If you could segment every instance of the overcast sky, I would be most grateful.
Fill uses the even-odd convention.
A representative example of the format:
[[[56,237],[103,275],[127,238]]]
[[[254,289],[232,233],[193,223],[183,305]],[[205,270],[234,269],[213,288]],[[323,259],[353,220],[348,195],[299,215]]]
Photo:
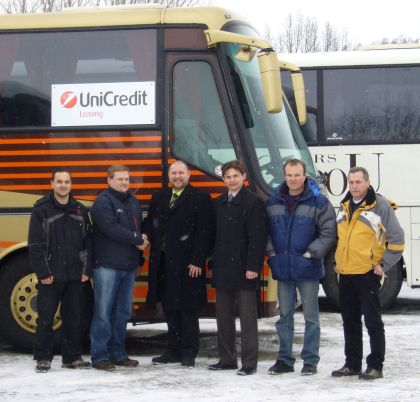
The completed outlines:
[[[213,4],[234,10],[251,20],[256,28],[263,34],[265,24],[269,25],[272,33],[278,33],[281,29],[281,25],[289,14],[295,15],[300,10],[304,16],[315,17],[322,28],[325,21],[329,21],[339,32],[346,28],[353,43],[368,44],[386,37],[390,39],[403,35],[415,39],[420,37],[420,0],[414,0],[287,0],[213,0]]]

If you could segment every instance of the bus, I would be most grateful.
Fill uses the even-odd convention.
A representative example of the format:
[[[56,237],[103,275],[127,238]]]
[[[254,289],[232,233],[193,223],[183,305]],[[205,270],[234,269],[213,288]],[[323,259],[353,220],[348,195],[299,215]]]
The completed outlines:
[[[250,188],[265,199],[283,179],[282,162],[292,157],[304,160],[312,177],[317,174],[298,124],[287,102],[283,102],[277,56],[269,43],[261,39],[249,23],[231,11],[213,7],[171,8],[151,5],[67,10],[59,13],[28,15],[0,15],[0,330],[6,338],[21,346],[31,347],[36,327],[37,280],[30,266],[27,250],[28,224],[33,203],[50,190],[50,173],[57,167],[69,168],[73,177],[73,195],[89,207],[99,192],[106,188],[106,169],[112,163],[123,163],[131,169],[131,189],[144,207],[145,215],[153,192],[168,185],[167,175],[168,165],[175,159],[182,159],[192,167],[191,183],[215,197],[222,193],[221,164],[237,158],[245,164]],[[156,312],[147,310],[145,305],[148,265],[147,261],[138,273],[135,285],[132,322],[156,319]],[[265,265],[259,292],[259,315],[264,316],[275,313],[277,292]],[[298,94],[303,78],[294,68],[296,100],[302,110],[306,110]],[[209,315],[216,295],[208,279]],[[57,312],[54,328],[58,334],[61,322]]]
[[[364,166],[369,172],[373,188],[397,204],[396,214],[405,232],[405,249],[402,260],[386,276],[382,284],[380,295],[382,306],[387,309],[394,302],[401,288],[404,276],[409,287],[420,287],[420,188],[415,180],[420,167],[420,44],[404,45],[372,46],[359,51],[297,54],[288,54],[288,60],[300,67],[304,76],[307,107],[307,121],[301,128],[315,164],[324,177],[330,200],[337,207],[347,191],[347,171],[354,166]],[[326,293],[338,306],[338,290],[333,258],[326,260],[326,277],[323,285]],[[291,82],[286,71],[282,76],[285,92],[290,94]]]

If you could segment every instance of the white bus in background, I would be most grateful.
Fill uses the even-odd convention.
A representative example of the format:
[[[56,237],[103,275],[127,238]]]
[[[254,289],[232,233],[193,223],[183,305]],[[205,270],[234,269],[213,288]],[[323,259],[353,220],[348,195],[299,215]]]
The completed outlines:
[[[402,47],[390,46],[371,47],[361,51],[299,54],[288,54],[288,60],[300,67],[304,76],[308,118],[302,130],[317,168],[325,177],[325,182],[332,204],[337,208],[348,189],[346,174],[352,166],[362,166],[368,169],[372,185],[377,192],[396,202],[398,206],[396,213],[405,233],[406,247],[402,260],[387,276],[381,290],[381,302],[384,308],[392,304],[399,293],[404,273],[409,287],[420,287],[420,45]],[[333,270],[333,259],[326,262],[326,277],[323,285],[326,294],[338,304],[337,277]],[[282,73],[282,83],[287,95],[287,88],[291,88],[290,75]],[[293,96],[288,97],[293,107]]]

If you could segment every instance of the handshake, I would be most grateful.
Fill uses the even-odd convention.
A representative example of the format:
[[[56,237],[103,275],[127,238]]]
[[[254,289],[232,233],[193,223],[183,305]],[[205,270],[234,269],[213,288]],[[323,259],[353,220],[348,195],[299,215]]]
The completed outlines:
[[[147,236],[148,235],[142,234],[143,243],[139,245],[136,246],[138,249],[144,251],[149,245],[150,244]]]

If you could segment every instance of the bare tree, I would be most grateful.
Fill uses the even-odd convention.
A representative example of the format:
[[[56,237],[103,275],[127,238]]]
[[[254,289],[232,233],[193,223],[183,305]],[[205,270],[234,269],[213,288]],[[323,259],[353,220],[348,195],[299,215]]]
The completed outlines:
[[[168,7],[189,7],[200,4],[200,0],[98,0],[98,5],[128,5],[141,4],[156,3],[161,4]]]
[[[339,46],[338,37],[337,33],[334,27],[328,22],[325,23],[325,24],[323,36],[323,46],[322,50],[326,52],[335,51],[339,50]]]
[[[32,13],[36,11],[39,5],[38,6],[38,1],[24,0],[3,0],[1,3],[1,7],[3,11],[9,14],[22,13]]]
[[[264,39],[274,48],[272,49],[278,50],[278,42],[277,38],[273,36],[269,25],[267,24],[265,24],[264,33]]]
[[[81,7],[90,6],[94,5],[95,4],[91,1],[93,0],[61,0],[61,8]]]
[[[340,40],[340,50],[347,51],[354,49],[352,42],[349,38],[349,35],[347,29],[344,29],[342,32]]]
[[[294,36],[293,38],[294,26],[294,22],[293,17],[290,13],[286,18],[285,21],[283,33],[282,32],[279,36],[279,43],[281,44],[282,50],[287,51],[285,52],[291,53],[293,52]]]
[[[303,44],[301,50],[303,52],[315,52],[319,51],[320,46],[319,39],[319,30],[317,20],[308,16],[305,21],[304,28],[304,33]]]
[[[278,35],[277,40],[273,40],[274,36],[272,32],[266,28],[265,37],[266,40],[276,44],[276,50],[282,53],[307,52],[345,50],[352,50],[352,45],[347,30],[343,30],[342,34],[339,34],[337,30],[331,23],[327,21],[322,32],[316,19],[308,16],[306,18],[300,11],[294,16],[290,14],[285,18],[282,29]]]

